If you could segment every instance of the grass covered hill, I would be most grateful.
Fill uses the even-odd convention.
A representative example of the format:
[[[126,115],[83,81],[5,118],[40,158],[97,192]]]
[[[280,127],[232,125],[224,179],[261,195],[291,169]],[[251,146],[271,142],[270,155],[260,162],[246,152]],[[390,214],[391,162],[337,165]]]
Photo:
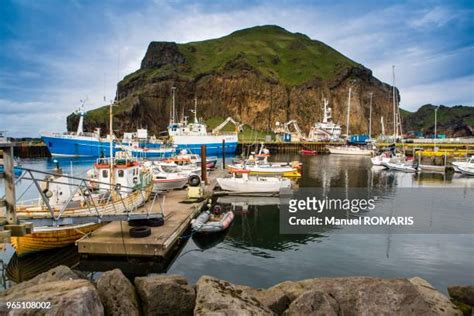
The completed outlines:
[[[153,134],[164,130],[169,120],[171,101],[171,87],[176,87],[178,112],[180,116],[188,116],[195,97],[198,97],[198,115],[206,119],[231,116],[236,120],[262,130],[270,130],[276,123],[296,119],[303,130],[309,130],[310,126],[322,118],[323,97],[328,99],[333,109],[334,120],[343,124],[345,120],[348,88],[352,86],[351,117],[351,133],[364,132],[368,129],[368,108],[369,92],[373,93],[374,115],[384,115],[391,107],[391,87],[373,77],[371,71],[325,44],[300,33],[293,33],[278,26],[266,25],[236,31],[224,37],[197,42],[181,43],[153,41],[149,44],[139,69],[125,77],[118,85],[117,94],[120,104],[115,110],[117,119],[115,128],[122,131],[133,130],[138,127],[147,127]],[[107,127],[107,111],[103,108],[89,112],[85,120],[86,128]],[[72,114],[68,119],[68,126],[71,130],[78,118]],[[379,120],[375,120],[374,132],[380,129]]]

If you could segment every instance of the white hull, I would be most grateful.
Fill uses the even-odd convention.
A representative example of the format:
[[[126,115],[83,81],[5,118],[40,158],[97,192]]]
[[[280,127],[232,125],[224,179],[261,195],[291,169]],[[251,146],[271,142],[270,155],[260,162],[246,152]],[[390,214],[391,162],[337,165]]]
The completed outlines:
[[[463,175],[474,176],[474,167],[469,167],[459,166],[458,168],[459,170]]]
[[[189,178],[177,178],[175,179],[164,179],[154,180],[153,183],[153,190],[156,191],[172,190],[177,189],[181,189],[185,187],[187,183],[188,179]]]
[[[291,189],[291,181],[287,179],[271,178],[264,178],[266,177],[258,178],[251,177],[247,179],[243,178],[216,178],[219,185],[223,190],[228,191],[242,193],[277,193],[284,189]]]
[[[390,170],[399,171],[410,173],[416,173],[417,171],[418,170],[411,165],[412,164],[408,165],[403,163],[397,163],[386,162],[382,163]]]
[[[372,155],[373,150],[366,149],[362,149],[358,147],[344,147],[340,146],[342,147],[328,147],[329,152],[332,154],[351,155],[365,156],[369,156]]]
[[[238,140],[238,134],[231,134],[229,135],[187,135],[171,136],[174,145],[186,145],[184,146],[193,145],[197,145],[218,144],[222,144],[223,139],[227,143],[236,143]]]

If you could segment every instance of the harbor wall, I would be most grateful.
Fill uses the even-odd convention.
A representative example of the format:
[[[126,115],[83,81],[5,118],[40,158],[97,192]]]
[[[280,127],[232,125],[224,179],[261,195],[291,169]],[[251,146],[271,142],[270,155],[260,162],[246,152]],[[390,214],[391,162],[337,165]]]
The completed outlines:
[[[93,283],[82,272],[74,271],[66,266],[58,266],[28,281],[22,282],[0,293],[0,311],[7,312],[14,310],[21,312],[23,302],[38,302],[45,305],[35,311],[45,311],[49,314],[88,315],[205,315],[213,314],[226,315],[362,315],[370,314],[375,315],[405,314],[416,315],[467,315],[471,314],[473,302],[469,294],[473,291],[474,286],[451,286],[447,288],[452,300],[431,286],[426,280],[418,277],[395,279],[368,277],[344,277],[318,278],[295,281],[286,281],[265,289],[258,289],[243,285],[238,285],[210,276],[201,276],[195,284],[190,284],[184,276],[164,274],[139,277],[130,280],[118,269],[105,272]],[[19,302],[13,309],[10,302]]]

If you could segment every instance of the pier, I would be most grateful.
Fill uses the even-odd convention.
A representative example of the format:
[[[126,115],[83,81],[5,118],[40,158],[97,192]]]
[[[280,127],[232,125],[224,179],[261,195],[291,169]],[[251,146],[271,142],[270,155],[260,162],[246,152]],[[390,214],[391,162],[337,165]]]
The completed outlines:
[[[126,221],[117,221],[109,223],[90,234],[85,236],[76,242],[79,252],[83,257],[98,256],[104,257],[111,256],[144,257],[167,257],[172,251],[179,240],[187,230],[191,221],[202,209],[212,195],[216,183],[215,179],[224,175],[226,171],[222,169],[211,171],[209,178],[209,184],[204,186],[204,196],[202,200],[194,202],[187,201],[187,190],[176,190],[168,192],[164,195],[163,207],[164,225],[159,227],[151,227],[151,235],[143,238],[133,238],[129,236],[128,231],[131,228]],[[161,212],[159,204],[153,205],[152,213]],[[145,210],[148,205],[144,205]]]

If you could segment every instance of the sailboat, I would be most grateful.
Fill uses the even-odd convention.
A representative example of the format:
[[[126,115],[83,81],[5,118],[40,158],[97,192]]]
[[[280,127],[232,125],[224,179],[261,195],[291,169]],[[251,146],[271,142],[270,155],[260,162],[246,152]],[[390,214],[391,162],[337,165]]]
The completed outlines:
[[[351,146],[348,145],[344,146],[329,146],[327,147],[330,153],[333,154],[354,155],[365,156],[369,156],[373,154],[373,150],[369,149],[362,148],[358,146]],[[347,139],[349,139],[350,109],[352,87],[349,88],[348,101],[347,119],[346,126],[346,133]]]

